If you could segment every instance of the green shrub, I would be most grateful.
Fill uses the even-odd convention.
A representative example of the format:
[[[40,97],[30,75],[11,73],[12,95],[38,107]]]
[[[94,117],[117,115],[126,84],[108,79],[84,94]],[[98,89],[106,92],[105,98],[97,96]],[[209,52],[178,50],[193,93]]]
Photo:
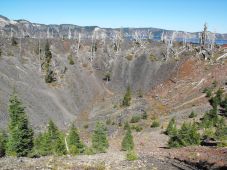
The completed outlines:
[[[1,131],[0,132],[0,157],[1,157],[5,156],[6,148],[7,137],[5,133]]]
[[[106,150],[108,147],[109,146],[107,136],[106,128],[103,123],[97,122],[96,125],[95,129],[92,136],[92,146],[95,150],[97,152],[106,152]]]
[[[177,131],[175,118],[172,118],[169,123],[165,132],[167,135],[172,135],[176,134]]]
[[[103,80],[107,81],[107,82],[111,80],[111,76],[110,72],[106,72],[108,73],[105,73]]]
[[[143,119],[147,119],[148,116],[146,111],[144,111],[141,118]]]
[[[151,54],[150,54],[149,58],[151,62],[157,61],[157,57],[155,55]]]
[[[192,111],[189,116],[189,118],[194,118],[198,115],[193,111]]]
[[[156,119],[154,120],[153,121],[151,125],[151,128],[155,128],[160,126],[160,121]]]
[[[89,127],[88,123],[87,125],[86,123],[83,127],[86,129]]]
[[[123,99],[122,106],[130,106],[131,96],[131,92],[130,87],[128,87],[124,97]]]
[[[133,150],[129,150],[127,153],[126,157],[128,161],[133,161],[138,159],[138,157],[135,151]]]
[[[218,124],[217,128],[216,126],[215,136],[217,139],[221,139],[222,138],[223,139],[224,137],[227,141],[227,125],[225,123],[224,118],[220,118]]]
[[[91,147],[86,147],[84,153],[86,155],[94,155],[96,153],[94,149]]]
[[[111,124],[111,120],[108,118],[106,121],[106,125],[110,125]]]
[[[136,130],[136,132],[140,132],[144,129],[140,126],[132,125],[131,129],[134,130]]]
[[[206,97],[209,97],[207,98],[211,97],[212,93],[212,88],[205,88],[203,91],[203,93],[206,93]]]
[[[70,65],[74,65],[74,62],[72,54],[71,53],[68,57],[68,60]]]
[[[215,133],[214,128],[205,128],[203,134],[202,133],[203,138],[214,138],[215,137]]]
[[[124,130],[126,130],[130,128],[130,126],[128,122],[126,121],[124,125]]]
[[[123,152],[124,151],[132,150],[134,147],[133,137],[131,131],[130,127],[129,129],[128,127],[127,130],[121,144]]]
[[[221,103],[221,105],[220,105],[223,110],[223,115],[227,117],[227,94]]]
[[[180,130],[176,132],[177,133],[171,135],[169,140],[168,143],[169,147],[179,147],[183,146],[198,145],[200,144],[200,135],[197,130],[196,124],[194,122],[193,124],[189,123],[183,123],[183,124],[180,129]]]
[[[69,149],[70,156],[71,155],[73,155],[74,156],[78,154],[79,152],[80,154],[80,152],[77,147],[76,145],[71,145]]]
[[[141,117],[142,116],[137,115],[136,115],[132,116],[132,117],[130,121],[130,123],[136,123],[140,121]]]
[[[217,125],[218,119],[217,110],[215,109],[211,109],[211,110],[205,113],[200,123],[200,127],[205,128],[209,128]]]
[[[55,81],[56,81],[56,79],[53,71],[52,70],[48,70],[45,76],[45,82],[47,83],[51,83]]]

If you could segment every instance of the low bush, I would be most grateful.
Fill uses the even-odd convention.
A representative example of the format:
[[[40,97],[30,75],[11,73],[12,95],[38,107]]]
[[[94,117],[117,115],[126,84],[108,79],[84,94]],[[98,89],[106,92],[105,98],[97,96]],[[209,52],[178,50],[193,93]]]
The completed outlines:
[[[192,111],[189,116],[189,118],[194,118],[198,115],[193,111]]]
[[[131,129],[137,131],[135,132],[140,132],[144,129],[140,126],[133,125],[132,124]]]
[[[140,121],[141,117],[142,116],[137,115],[136,115],[132,116],[132,117],[130,121],[130,123],[136,123]]]
[[[133,161],[138,159],[138,157],[135,151],[133,150],[129,150],[131,151],[128,151],[126,156],[128,161]]]
[[[143,119],[147,119],[148,116],[146,111],[144,111],[141,118]]]
[[[153,121],[151,125],[151,128],[155,128],[160,126],[160,121],[156,119],[154,120]]]

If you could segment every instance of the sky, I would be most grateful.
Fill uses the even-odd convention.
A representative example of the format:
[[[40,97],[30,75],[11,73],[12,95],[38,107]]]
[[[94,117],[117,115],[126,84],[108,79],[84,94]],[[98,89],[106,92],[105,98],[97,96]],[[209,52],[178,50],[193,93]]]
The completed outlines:
[[[205,22],[206,22],[210,31],[220,33],[227,33],[227,0],[0,0],[0,14],[14,20],[19,19],[25,19],[35,23],[52,24],[73,24],[83,26],[95,26],[116,28],[123,27],[149,27],[162,28],[172,30],[179,30],[193,32],[201,31]]]

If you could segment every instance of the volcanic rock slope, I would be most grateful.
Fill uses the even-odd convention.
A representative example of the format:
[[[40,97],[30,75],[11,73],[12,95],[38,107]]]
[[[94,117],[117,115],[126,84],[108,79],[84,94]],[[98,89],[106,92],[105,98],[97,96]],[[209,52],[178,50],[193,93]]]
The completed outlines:
[[[5,128],[8,119],[7,106],[10,94],[15,90],[26,107],[26,110],[34,127],[38,128],[43,127],[49,119],[53,120],[62,128],[66,127],[68,123],[78,119],[78,115],[85,112],[89,112],[93,107],[93,102],[108,95],[121,96],[129,85],[133,91],[141,90],[145,92],[169,77],[177,66],[177,62],[173,60],[163,62],[163,56],[166,47],[161,43],[149,41],[145,43],[141,43],[129,38],[122,38],[120,30],[107,29],[103,29],[96,27],[81,27],[70,25],[49,25],[33,24],[27,21],[22,20],[16,21],[11,21],[1,16],[0,25],[1,34],[0,39],[1,58],[0,56],[0,126]],[[45,83],[45,73],[42,68],[43,60],[45,57],[45,46],[48,41],[52,55],[50,64],[53,71],[56,81],[49,83]],[[110,75],[110,81],[105,79],[105,75]],[[128,34],[134,30],[128,30]],[[73,64],[68,60],[73,60]],[[11,42],[15,40],[16,44]]]
[[[159,35],[164,30],[156,29],[107,29],[96,27],[81,27],[73,25],[50,25],[36,24],[23,20],[12,21],[4,17],[0,17],[0,48],[1,52],[0,61],[0,127],[6,127],[8,120],[8,115],[7,110],[9,97],[15,90],[23,102],[32,124],[36,129],[42,129],[50,118],[62,129],[67,128],[69,123],[73,121],[81,122],[82,125],[87,121],[106,119],[106,115],[114,115],[118,116],[129,112],[131,113],[141,111],[148,108],[147,101],[140,101],[134,100],[135,105],[129,110],[117,110],[112,108],[116,106],[120,106],[125,90],[129,85],[134,95],[140,92],[145,94],[162,83],[170,78],[178,69],[185,60],[194,55],[194,52],[185,48],[177,58],[170,52],[168,60],[167,61],[167,46],[166,44],[155,41],[143,35],[149,35],[149,31],[152,31],[154,36]],[[45,57],[45,45],[49,43],[52,56],[50,63],[50,68],[53,72],[55,81],[50,83],[45,83],[45,72],[42,67]]]

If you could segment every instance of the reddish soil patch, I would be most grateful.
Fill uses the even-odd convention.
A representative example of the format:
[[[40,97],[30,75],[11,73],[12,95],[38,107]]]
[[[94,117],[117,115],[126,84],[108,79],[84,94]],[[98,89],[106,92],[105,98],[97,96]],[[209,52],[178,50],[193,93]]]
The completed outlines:
[[[193,72],[193,70],[196,65],[196,61],[192,59],[188,59],[190,60],[185,61],[181,66],[179,70],[178,75],[179,77],[177,78],[181,78],[191,75]]]
[[[203,147],[200,146],[196,147],[188,147],[176,149],[173,149],[170,155],[171,155],[172,158],[177,159],[184,162],[194,165],[201,166],[201,168],[205,168],[211,169],[209,168],[216,169],[227,168],[227,148],[217,148]]]

